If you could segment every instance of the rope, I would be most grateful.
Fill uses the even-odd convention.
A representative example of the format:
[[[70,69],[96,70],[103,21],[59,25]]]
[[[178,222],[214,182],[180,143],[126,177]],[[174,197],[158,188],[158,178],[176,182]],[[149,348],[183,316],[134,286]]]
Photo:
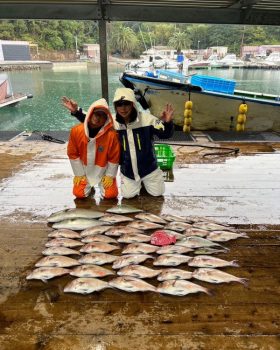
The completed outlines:
[[[42,133],[41,131],[35,130],[31,133],[38,134],[42,139],[43,140],[47,141],[61,144],[65,144],[65,141],[63,140],[58,139],[46,134]]]

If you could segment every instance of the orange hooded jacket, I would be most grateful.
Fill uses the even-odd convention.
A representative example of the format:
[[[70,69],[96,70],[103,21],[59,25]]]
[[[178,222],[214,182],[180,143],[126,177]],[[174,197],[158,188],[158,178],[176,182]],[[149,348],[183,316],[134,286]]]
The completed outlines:
[[[71,129],[67,151],[68,156],[75,176],[86,176],[90,185],[93,186],[99,183],[104,175],[115,177],[117,173],[120,155],[120,148],[118,136],[113,127],[113,121],[112,116],[109,110],[108,105],[105,99],[101,99],[94,102],[90,107],[86,115],[84,123],[75,126]],[[94,110],[94,109],[102,109],[106,112],[108,117],[105,124],[94,138],[89,138],[88,122]]]

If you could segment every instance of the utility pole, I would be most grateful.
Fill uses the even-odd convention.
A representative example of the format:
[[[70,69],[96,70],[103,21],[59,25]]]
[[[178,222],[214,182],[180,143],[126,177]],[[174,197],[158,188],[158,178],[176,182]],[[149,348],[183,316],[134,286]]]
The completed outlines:
[[[105,8],[102,0],[98,0],[100,19],[98,20],[99,28],[99,39],[100,53],[101,75],[101,79],[102,97],[106,99],[107,101],[109,100],[108,81],[108,68],[107,47],[107,35],[105,15]]]

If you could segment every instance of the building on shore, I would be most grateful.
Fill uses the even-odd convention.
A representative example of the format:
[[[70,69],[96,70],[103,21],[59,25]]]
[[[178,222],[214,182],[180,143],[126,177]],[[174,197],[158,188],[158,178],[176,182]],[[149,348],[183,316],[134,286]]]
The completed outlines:
[[[4,40],[0,40],[0,62],[3,61],[30,61],[31,59],[29,42],[25,41],[16,41]]]

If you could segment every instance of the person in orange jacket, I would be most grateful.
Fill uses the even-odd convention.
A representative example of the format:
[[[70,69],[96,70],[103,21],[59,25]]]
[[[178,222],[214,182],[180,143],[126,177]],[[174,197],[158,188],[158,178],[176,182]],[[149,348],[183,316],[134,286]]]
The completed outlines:
[[[86,115],[84,122],[75,126],[71,130],[67,150],[68,155],[74,175],[73,186],[73,194],[78,198],[83,198],[88,197],[93,187],[98,184],[101,190],[101,193],[104,198],[115,198],[118,194],[118,190],[116,180],[116,176],[118,169],[120,154],[120,147],[117,134],[113,127],[113,119],[105,99],[100,99],[92,103]],[[64,96],[61,101],[67,109],[72,102]]]

